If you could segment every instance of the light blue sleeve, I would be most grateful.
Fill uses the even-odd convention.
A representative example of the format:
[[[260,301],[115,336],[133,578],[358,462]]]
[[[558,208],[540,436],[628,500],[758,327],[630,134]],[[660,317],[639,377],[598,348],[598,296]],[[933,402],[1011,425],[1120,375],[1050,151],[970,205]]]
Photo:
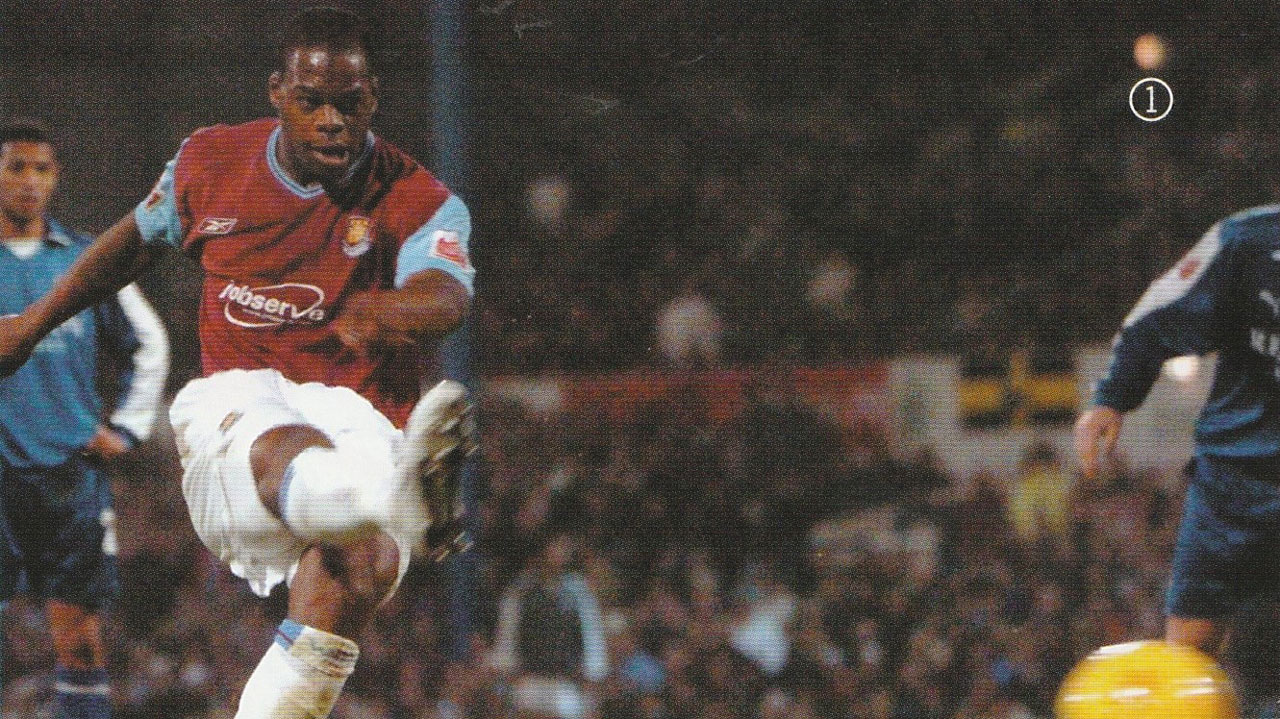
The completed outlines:
[[[469,257],[469,241],[471,230],[471,219],[468,209],[461,199],[451,194],[431,219],[409,237],[402,246],[397,258],[395,284],[399,288],[410,276],[427,269],[436,269],[446,272],[463,284],[469,294],[473,295],[475,271]]]
[[[164,242],[175,247],[182,246],[182,229],[177,207],[174,185],[174,175],[178,158],[177,154],[173,159],[167,162],[160,178],[146,199],[135,208],[134,216],[144,241],[149,244]]]

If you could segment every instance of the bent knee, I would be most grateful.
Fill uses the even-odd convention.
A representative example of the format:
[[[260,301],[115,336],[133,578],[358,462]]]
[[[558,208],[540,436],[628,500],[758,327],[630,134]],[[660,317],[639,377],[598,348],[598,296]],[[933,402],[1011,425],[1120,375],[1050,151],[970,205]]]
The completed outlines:
[[[378,603],[393,589],[398,579],[399,559],[399,550],[393,539],[385,533],[378,533],[366,542],[364,561],[368,570],[358,574],[364,579],[359,593],[363,599]]]
[[[333,447],[332,442],[323,432],[309,425],[283,425],[268,430],[255,439],[249,449],[249,467],[256,484],[260,500],[277,516],[282,516],[282,509],[278,504],[278,496],[288,464],[301,452],[312,447]]]
[[[398,582],[400,556],[395,542],[387,535],[380,533],[358,543],[340,546],[332,545],[314,546],[303,554],[290,589],[289,611],[291,617],[303,624],[346,637],[358,636],[382,601],[390,595]]]
[[[378,604],[393,588],[398,578],[399,552],[395,541],[386,534],[380,532],[355,544],[339,547],[326,547],[324,551],[326,569],[343,584],[350,602],[354,604]]]

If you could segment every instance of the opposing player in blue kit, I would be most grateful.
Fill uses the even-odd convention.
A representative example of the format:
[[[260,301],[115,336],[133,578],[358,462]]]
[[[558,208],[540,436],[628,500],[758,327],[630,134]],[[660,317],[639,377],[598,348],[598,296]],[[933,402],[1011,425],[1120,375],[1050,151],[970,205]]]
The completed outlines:
[[[1280,209],[1279,205],[1246,210],[1215,224],[1173,268],[1153,282],[1124,322],[1116,340],[1110,368],[1098,384],[1092,406],[1080,416],[1075,429],[1075,443],[1086,476],[1097,473],[1102,455],[1114,450],[1125,412],[1140,406],[1159,374],[1164,361],[1175,356],[1218,352],[1215,379],[1196,425],[1192,473],[1174,553],[1166,607],[1166,640],[1217,653],[1232,615],[1248,599],[1280,588],[1276,559],[1280,554]]]
[[[0,600],[8,601],[20,590],[45,600],[55,653],[57,716],[63,719],[102,719],[111,715],[99,614],[104,601],[113,595],[116,585],[112,507],[109,483],[99,462],[121,455],[150,434],[168,371],[168,347],[163,327],[136,287],[130,284],[112,298],[74,315],[38,343],[29,362],[11,376],[0,378]],[[0,127],[0,288],[0,315],[19,313],[49,289],[93,239],[71,231],[44,214],[58,181],[59,166],[48,133],[37,124],[12,122]],[[119,353],[121,397],[110,417],[103,419],[103,403],[96,385],[100,351]]]

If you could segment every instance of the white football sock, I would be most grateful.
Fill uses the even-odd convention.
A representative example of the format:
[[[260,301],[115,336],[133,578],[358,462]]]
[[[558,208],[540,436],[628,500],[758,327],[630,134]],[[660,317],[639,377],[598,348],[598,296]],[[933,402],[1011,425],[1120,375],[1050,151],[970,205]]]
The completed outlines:
[[[303,625],[287,618],[277,630],[275,639],[243,688],[235,719],[324,719],[329,716],[346,680],[354,669],[359,653],[357,645],[351,640]]]
[[[305,539],[340,544],[359,539],[388,524],[390,504],[388,479],[392,469],[389,459],[374,457],[348,446],[336,449],[319,447],[309,448],[298,454],[287,467],[279,495],[279,505],[283,520],[293,533]]]

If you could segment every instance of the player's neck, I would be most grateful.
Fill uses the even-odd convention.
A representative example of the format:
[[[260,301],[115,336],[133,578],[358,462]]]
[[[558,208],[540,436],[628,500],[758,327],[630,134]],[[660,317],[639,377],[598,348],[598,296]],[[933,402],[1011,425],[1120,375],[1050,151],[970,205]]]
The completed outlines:
[[[15,217],[5,212],[0,212],[0,239],[42,237],[46,229],[43,217],[25,218]]]
[[[316,181],[303,176],[294,164],[288,148],[288,141],[282,134],[274,149],[275,160],[280,169],[288,178],[301,187],[308,187],[316,183]]]
[[[363,163],[372,143],[371,136],[365,138],[365,142],[360,151],[356,153],[356,158],[341,178],[331,179],[311,177],[299,170],[291,155],[289,142],[282,131],[274,147],[274,159],[281,172],[291,181],[301,187],[308,188],[315,186],[321,186],[328,192],[339,190],[348,185],[353,174]]]

